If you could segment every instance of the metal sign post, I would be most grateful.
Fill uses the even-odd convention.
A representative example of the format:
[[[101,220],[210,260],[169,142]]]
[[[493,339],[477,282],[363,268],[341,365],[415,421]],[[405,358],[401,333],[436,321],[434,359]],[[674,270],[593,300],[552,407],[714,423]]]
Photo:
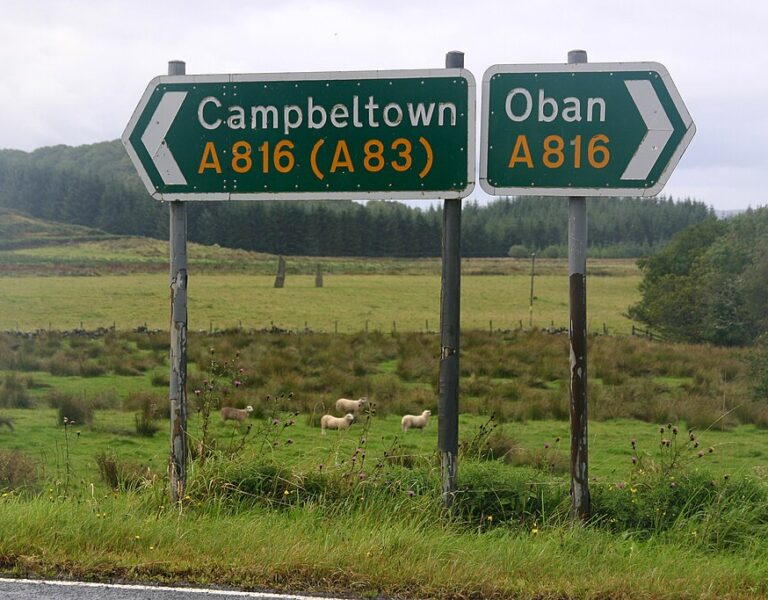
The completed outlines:
[[[170,219],[170,284],[171,296],[170,363],[169,391],[171,428],[171,449],[169,469],[171,496],[173,502],[178,502],[184,497],[186,485],[187,449],[187,328],[188,323],[187,296],[188,267],[187,256],[187,220],[186,205],[180,201],[173,201],[169,203]],[[184,75],[185,71],[185,63],[180,61],[171,61],[168,65],[168,76]]]
[[[461,198],[453,198],[444,200],[443,221],[441,295],[441,346],[439,380],[438,417],[438,448],[441,460],[442,494],[445,508],[451,508],[456,487],[458,448],[459,357],[460,327],[460,283],[461,273],[460,250],[461,226]],[[464,65],[464,53],[453,51],[446,54],[446,67],[462,69]]]
[[[590,497],[588,485],[588,424],[586,283],[587,220],[586,197],[570,196],[569,202],[568,241],[569,271],[569,315],[570,373],[570,430],[571,518],[584,520],[590,516]],[[587,63],[587,53],[582,50],[574,50],[568,53],[568,63]]]

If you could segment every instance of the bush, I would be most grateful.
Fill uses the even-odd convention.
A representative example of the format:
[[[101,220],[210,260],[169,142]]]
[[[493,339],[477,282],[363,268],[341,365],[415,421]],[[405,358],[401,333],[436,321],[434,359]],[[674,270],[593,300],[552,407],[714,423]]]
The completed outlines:
[[[84,425],[91,425],[93,418],[93,406],[85,400],[71,395],[55,391],[48,396],[48,404],[53,408],[57,409],[57,424],[63,425],[65,416],[69,422]]]
[[[22,452],[15,450],[10,450],[0,449],[0,490],[13,490],[31,486],[37,481],[37,470],[34,461]]]
[[[27,390],[31,383],[30,378],[25,381],[12,372],[4,376],[2,385],[0,388],[0,407],[7,408],[31,408],[34,403]]]
[[[673,475],[660,472],[647,472],[635,476],[627,482],[594,485],[591,490],[594,523],[617,532],[633,531],[646,538],[667,531],[685,534],[685,539],[692,544],[702,544],[708,547],[721,549],[744,543],[763,529],[768,517],[768,486],[751,478],[742,478],[732,481],[728,474],[717,480],[705,471],[687,469],[678,471]]]
[[[141,412],[145,412],[153,419],[163,418],[170,419],[170,402],[166,394],[157,393],[146,391],[130,392],[122,403],[123,410],[131,412],[137,411]]]
[[[567,514],[569,503],[569,485],[561,479],[553,480],[546,474],[536,470],[524,468],[512,469],[498,461],[483,462],[465,461],[462,465],[455,501],[456,514],[473,525],[485,526],[499,523],[520,524],[535,522],[541,523],[543,519],[559,518]]]
[[[564,258],[568,256],[568,250],[566,246],[556,245],[550,245],[541,250],[538,256],[541,258],[555,259],[558,258]]]
[[[527,247],[523,245],[517,244],[518,245],[513,245],[508,249],[507,255],[512,258],[530,258],[531,252]]]
[[[152,484],[157,480],[157,476],[152,472],[150,468],[142,465],[135,461],[123,461],[113,454],[108,454],[101,452],[94,457],[96,461],[101,479],[114,490],[121,490],[126,491],[135,490]]]

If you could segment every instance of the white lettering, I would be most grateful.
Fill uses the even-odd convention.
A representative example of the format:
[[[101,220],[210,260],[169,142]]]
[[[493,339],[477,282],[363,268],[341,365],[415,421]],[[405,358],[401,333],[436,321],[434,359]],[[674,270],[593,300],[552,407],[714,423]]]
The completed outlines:
[[[290,129],[294,129],[299,127],[303,121],[303,114],[301,108],[296,105],[286,105],[283,112],[284,128],[284,134],[288,136]],[[292,114],[295,115],[295,120],[290,119]]]
[[[362,122],[359,121],[358,104],[359,100],[358,96],[353,96],[353,127],[359,128],[363,126]]]
[[[245,112],[243,108],[239,106],[230,106],[228,110],[230,114],[229,118],[227,120],[227,126],[231,129],[245,129],[246,125]]]
[[[530,92],[523,88],[515,88],[508,93],[505,104],[506,115],[514,122],[521,122],[526,120],[530,116],[532,109],[532,98]],[[516,95],[522,95],[525,101],[525,110],[520,114],[513,113],[512,103]]]
[[[573,97],[564,98],[564,106],[562,112],[562,117],[565,122],[577,122],[582,120],[580,102],[577,98]]]
[[[598,106],[600,110],[599,119],[600,122],[605,122],[605,118],[606,106],[604,98],[589,98],[587,101],[587,121],[590,122],[594,121],[593,117],[594,107]]]
[[[368,111],[368,117],[369,117],[368,121],[370,127],[378,127],[379,123],[375,121],[374,116],[374,110],[380,106],[374,102],[374,97],[370,96],[368,101],[365,105],[365,107]]]
[[[215,130],[221,125],[222,121],[218,118],[214,121],[210,123],[205,120],[204,115],[206,105],[212,103],[217,108],[221,108],[222,104],[217,98],[210,96],[202,100],[198,108],[198,120],[202,127],[209,130]]]
[[[311,129],[320,129],[325,125],[327,118],[326,110],[321,106],[313,104],[313,97],[308,97],[308,127]],[[320,117],[319,123],[314,120],[314,115],[319,113]]]
[[[276,107],[271,105],[266,106],[255,106],[251,107],[251,128],[255,130],[260,129],[264,130],[269,128],[268,117],[272,117],[272,124],[271,126],[273,129],[278,127],[278,112]],[[261,127],[258,127],[257,122],[257,117],[261,116]]]
[[[444,116],[446,111],[450,111],[450,126],[455,126],[456,124],[457,113],[455,104],[447,102],[442,102],[438,104],[439,110],[438,126],[444,126]]]
[[[415,127],[419,126],[419,120],[425,127],[430,125],[435,103],[430,103],[427,109],[423,103],[418,103],[414,109],[414,105],[412,103],[408,103],[408,109],[411,125]]]
[[[403,113],[402,109],[398,104],[394,103],[389,103],[384,107],[383,112],[383,118],[386,125],[390,127],[394,127],[398,125],[402,122],[403,118]],[[390,112],[394,111],[396,115],[394,119],[390,117]]]
[[[553,98],[545,97],[544,90],[539,90],[538,99],[538,122],[551,122],[555,120],[558,114],[558,107],[557,103]],[[549,115],[545,115],[545,108],[548,106],[552,109]]]
[[[208,96],[201,100],[197,109],[198,122],[205,130],[215,130],[223,126],[233,130],[241,130],[249,128],[253,130],[282,130],[285,135],[289,135],[291,131],[302,128],[317,130],[331,127],[341,129],[348,127],[362,128],[399,127],[406,125],[414,128],[434,126],[445,127],[456,127],[459,115],[459,107],[453,102],[391,102],[381,105],[373,94],[361,101],[360,95],[352,95],[349,99],[350,103],[339,102],[328,108],[318,103],[313,96],[308,96],[300,104],[270,105],[223,105],[220,99],[214,96]],[[513,121],[523,121],[531,115],[533,103],[530,92],[519,87],[508,94],[507,101],[507,113]],[[554,99],[544,97],[542,90],[539,99],[544,105],[538,110],[544,120],[551,120],[557,116],[559,108]],[[576,104],[564,108],[564,118],[580,120],[578,100],[568,98]],[[595,113],[599,112],[601,99],[592,108]],[[604,114],[604,102],[601,108]]]
[[[346,120],[349,118],[349,112],[347,106],[343,104],[336,104],[331,110],[330,119],[333,126],[339,128],[345,128],[348,124]],[[344,119],[343,121],[340,119]]]

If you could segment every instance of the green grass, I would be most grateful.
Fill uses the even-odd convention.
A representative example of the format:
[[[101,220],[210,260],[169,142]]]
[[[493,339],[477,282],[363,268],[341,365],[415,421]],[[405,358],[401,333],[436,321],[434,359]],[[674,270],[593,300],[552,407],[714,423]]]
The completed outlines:
[[[64,570],[70,577],[91,580],[111,579],[204,585],[224,585],[247,589],[276,589],[289,592],[350,593],[367,597],[411,598],[663,598],[756,598],[765,595],[768,576],[765,541],[756,541],[746,550],[734,553],[711,552],[681,536],[641,541],[591,529],[560,527],[524,532],[499,529],[482,535],[462,532],[429,519],[420,501],[403,502],[400,515],[388,515],[363,505],[331,518],[319,510],[251,511],[216,519],[204,511],[149,510],[142,498],[122,496],[116,499],[96,497],[78,504],[40,499],[32,502],[6,501],[0,515],[0,568],[15,575],[57,575]]]
[[[290,330],[303,330],[306,326],[315,331],[347,333],[365,330],[398,331],[437,331],[439,327],[440,275],[326,275],[324,288],[315,288],[312,276],[290,276],[284,289],[274,289],[272,276],[214,275],[196,275],[192,272],[189,281],[189,327],[194,330],[277,327]],[[143,324],[156,329],[168,329],[168,275],[134,275],[90,277],[0,277],[0,330],[72,329],[82,326],[87,329],[115,326],[119,329],[131,329]],[[529,324],[529,281],[525,275],[492,276],[464,276],[462,283],[462,327],[468,329],[515,329]],[[588,317],[590,331],[602,331],[604,323],[610,332],[630,333],[632,322],[622,315],[637,298],[638,275],[619,277],[593,277],[589,283]],[[538,276],[533,321],[537,327],[566,327],[568,322],[568,278],[564,274]]]
[[[77,424],[68,430],[66,441],[64,427],[57,425],[55,409],[40,408],[32,410],[6,409],[1,412],[14,419],[15,431],[0,430],[0,449],[20,450],[36,460],[46,474],[59,480],[63,478],[67,461],[64,452],[67,441],[69,467],[73,478],[100,486],[95,457],[101,451],[117,451],[122,458],[138,461],[160,475],[164,473],[169,447],[169,421],[158,419],[159,431],[153,438],[141,437],[135,434],[134,413],[114,410],[96,410],[92,426]],[[253,428],[246,444],[246,455],[256,460],[265,453],[273,455],[284,465],[301,470],[315,470],[321,465],[330,467],[350,458],[359,445],[363,425],[354,425],[349,431],[322,436],[318,427],[308,425],[306,416],[300,415],[289,428],[268,429],[269,435],[259,435],[258,430],[267,423],[265,419],[250,419]],[[627,478],[633,454],[658,459],[661,454],[658,426],[633,420],[622,419],[593,423],[589,425],[590,475],[602,481],[617,482]],[[768,442],[763,431],[750,424],[727,431],[714,430],[698,432],[703,450],[712,447],[715,451],[699,460],[692,449],[683,453],[683,458],[693,469],[707,469],[717,476],[760,475],[765,473],[763,462],[768,453]],[[373,464],[397,444],[407,453],[431,461],[437,446],[437,416],[425,432],[401,433],[398,414],[375,418],[365,438],[369,464]],[[566,458],[569,451],[569,428],[566,422],[545,420],[502,424],[501,429],[520,449],[530,453],[543,452],[547,444],[548,452]],[[212,420],[212,431],[219,449],[234,447],[240,440],[240,432],[231,423],[222,423],[216,414]],[[462,413],[460,420],[460,439],[467,440],[473,437],[487,417]],[[200,438],[200,417],[193,412],[190,417],[189,429],[193,442]],[[637,451],[631,450],[631,439],[636,439]],[[681,445],[685,434],[685,425],[681,424]],[[278,443],[276,448],[268,442],[275,439]]]
[[[768,451],[763,404],[749,399],[751,380],[741,351],[608,336],[589,337],[594,376],[590,381],[589,474],[596,520],[583,528],[567,521],[569,428],[567,420],[568,353],[566,336],[532,332],[492,333],[474,330],[462,336],[461,447],[508,453],[508,461],[476,460],[461,452],[456,513],[447,519],[440,509],[436,411],[426,432],[400,432],[401,412],[436,407],[437,335],[416,333],[335,335],[230,332],[224,335],[190,334],[190,446],[196,450],[202,431],[193,390],[214,377],[211,400],[256,407],[247,436],[213,412],[211,430],[219,453],[190,464],[188,495],[177,507],[169,504],[166,475],[170,427],[167,419],[157,419],[159,431],[152,439],[135,434],[134,411],[116,410],[135,393],[151,393],[162,406],[168,391],[151,383],[163,373],[168,334],[110,333],[99,339],[54,333],[31,336],[0,333],[0,400],[7,405],[27,392],[36,408],[1,408],[0,413],[13,419],[14,431],[0,425],[0,473],[26,463],[8,451],[20,451],[38,465],[38,482],[20,491],[0,490],[0,572],[21,575],[219,585],[391,597],[474,598],[748,598],[765,594],[768,508],[765,462]],[[368,395],[378,406],[367,430],[358,422],[348,432],[322,434],[312,420],[341,395]],[[95,410],[92,425],[60,426],[46,399],[54,391],[115,408]],[[138,487],[113,491],[100,478],[96,456],[116,456],[124,482]],[[663,449],[661,438],[672,438],[685,447],[687,425],[680,417],[695,419],[700,448]],[[102,369],[100,377],[56,376],[46,369],[78,371],[80,364]],[[489,438],[479,434],[492,411],[503,421]],[[675,439],[667,421],[680,427]],[[273,405],[280,421],[271,425]],[[286,427],[289,411],[299,412]]]

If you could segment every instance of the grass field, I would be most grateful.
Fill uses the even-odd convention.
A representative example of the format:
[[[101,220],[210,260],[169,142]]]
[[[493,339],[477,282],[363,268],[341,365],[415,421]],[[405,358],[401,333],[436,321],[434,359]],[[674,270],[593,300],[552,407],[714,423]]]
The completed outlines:
[[[97,410],[92,425],[77,424],[66,431],[57,421],[55,409],[41,408],[34,410],[4,410],[3,414],[14,418],[15,433],[0,430],[0,449],[19,450],[36,459],[51,480],[63,482],[68,460],[71,481],[102,486],[95,458],[101,452],[115,453],[149,468],[163,478],[169,449],[169,423],[167,419],[156,420],[160,431],[151,438],[139,436],[135,432],[134,413],[114,410]],[[318,426],[309,424],[304,414],[290,428],[278,436],[279,446],[275,451],[258,433],[265,420],[252,418],[253,431],[248,440],[246,459],[257,460],[260,454],[271,453],[284,465],[307,471],[316,470],[320,464],[332,468],[352,456],[359,443],[363,428],[361,424],[354,425],[349,431],[322,436]],[[660,458],[658,425],[628,419],[620,419],[590,424],[590,476],[612,483],[628,480],[633,452],[630,441],[636,440],[638,451],[652,458]],[[686,451],[682,458],[696,468],[708,470],[716,476],[767,475],[768,440],[763,430],[752,425],[743,425],[722,432],[717,428],[699,433],[702,444],[716,450],[699,460],[694,451]],[[563,421],[543,420],[501,424],[499,431],[514,441],[515,451],[531,460],[550,460],[565,481],[569,448],[569,424]],[[374,464],[397,443],[400,451],[433,464],[437,445],[437,418],[426,431],[401,432],[397,415],[376,417],[365,433],[369,464]],[[241,442],[241,430],[230,423],[220,422],[217,414],[211,428],[217,447],[226,449]],[[474,436],[488,417],[464,414],[460,417],[460,439],[467,441]],[[193,441],[200,438],[200,417],[194,413],[190,419],[190,432]],[[685,423],[678,423],[684,432]]]
[[[346,333],[367,330],[392,331],[437,331],[439,327],[441,262],[439,258],[411,259],[310,257],[287,257],[287,276],[285,289],[273,288],[277,256],[189,243],[189,328],[195,330],[242,328],[251,329],[272,328]],[[133,329],[146,324],[151,329],[168,329],[169,316],[168,243],[147,238],[117,237],[1,213],[0,228],[5,232],[0,257],[0,330],[34,331],[40,329],[106,328]],[[465,258],[462,262],[462,327],[468,329],[514,329],[528,326],[532,315],[534,327],[568,326],[568,280],[566,260],[540,259],[536,261],[533,314],[530,310],[530,260],[506,258]],[[597,259],[588,261],[588,317],[590,330],[629,333],[632,324],[624,315],[629,305],[637,301],[640,273],[634,261]],[[314,288],[314,275],[318,266],[324,274],[324,288]]]
[[[588,285],[590,331],[618,334],[589,336],[589,446],[593,518],[586,526],[569,521],[568,336],[545,334],[542,327],[567,325],[568,283],[566,261],[537,261],[533,330],[528,329],[529,261],[506,259],[463,260],[459,486],[450,513],[442,510],[437,454],[437,370],[439,347],[438,329],[440,260],[290,258],[286,289],[272,288],[277,257],[190,246],[189,439],[192,452],[186,496],[177,504],[169,503],[166,468],[169,449],[167,332],[128,332],[139,324],[167,331],[169,295],[165,242],[93,237],[61,244],[76,233],[21,223],[27,235],[0,250],[0,330],[55,330],[36,334],[0,333],[0,418],[11,418],[12,428],[0,422],[0,573],[21,576],[51,576],[344,594],[360,597],[467,599],[763,598],[768,592],[768,406],[756,396],[746,350],[664,343],[626,336],[632,324],[621,315],[636,299],[640,274],[632,261],[590,261]],[[321,436],[316,419],[340,396],[369,396],[377,412],[344,432]],[[218,405],[255,406],[247,430],[219,421]],[[427,408],[435,413],[426,431],[400,432],[399,415]],[[111,327],[118,329],[100,336],[55,332],[63,329]],[[326,287],[314,288],[314,270],[321,263]],[[212,410],[209,434],[202,433],[206,410]],[[74,424],[60,420],[82,410]],[[250,331],[274,327],[294,333]]]
[[[189,281],[189,329],[266,328],[273,326],[290,330],[309,328],[316,331],[348,333],[368,329],[408,331],[438,330],[439,324],[440,275],[326,275],[324,288],[315,288],[312,276],[289,276],[284,289],[274,289],[271,276],[192,274]],[[146,323],[149,328],[168,329],[169,290],[167,274],[132,274],[82,277],[0,277],[0,330],[73,329],[81,326],[87,329],[115,326],[119,329],[131,329]],[[499,276],[473,275],[462,279],[462,327],[469,329],[514,329],[529,324],[530,279],[526,274]],[[638,297],[639,274],[612,277],[596,276],[588,279],[588,317],[590,331],[603,330],[603,323],[612,332],[629,333],[632,324],[623,314]],[[541,275],[536,278],[533,324],[540,327],[566,327],[568,320],[568,278],[565,272],[561,275]]]

